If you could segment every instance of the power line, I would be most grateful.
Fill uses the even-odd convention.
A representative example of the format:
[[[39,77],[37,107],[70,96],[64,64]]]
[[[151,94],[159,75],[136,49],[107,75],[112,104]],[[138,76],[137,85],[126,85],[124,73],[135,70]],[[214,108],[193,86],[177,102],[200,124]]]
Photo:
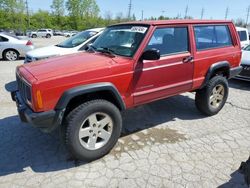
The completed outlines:
[[[227,20],[229,12],[229,7],[226,8],[225,16],[225,20]]]
[[[131,14],[132,4],[132,0],[130,0],[128,7],[128,18],[130,19],[131,18]]]
[[[27,20],[28,28],[30,28],[30,18],[29,9],[28,0],[26,0],[25,5],[26,3],[26,8]]]

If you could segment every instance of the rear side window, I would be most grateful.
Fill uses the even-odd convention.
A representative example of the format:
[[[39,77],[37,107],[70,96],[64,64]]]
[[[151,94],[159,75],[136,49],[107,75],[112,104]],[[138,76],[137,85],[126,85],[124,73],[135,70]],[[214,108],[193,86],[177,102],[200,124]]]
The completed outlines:
[[[146,49],[150,49],[154,48],[160,50],[160,52],[161,56],[165,56],[169,54],[182,53],[187,52],[189,49],[188,28],[186,27],[169,27],[165,28],[160,28],[156,29]]]
[[[231,36],[229,31],[228,26],[224,25],[211,25],[207,26],[196,26],[194,27],[196,43],[197,50],[199,51],[207,49],[218,48],[222,47],[231,46],[232,45],[232,41]]]
[[[239,37],[240,37],[240,41],[247,41],[247,32],[245,31],[238,31]]]
[[[9,40],[7,38],[0,36],[0,42],[7,42]]]

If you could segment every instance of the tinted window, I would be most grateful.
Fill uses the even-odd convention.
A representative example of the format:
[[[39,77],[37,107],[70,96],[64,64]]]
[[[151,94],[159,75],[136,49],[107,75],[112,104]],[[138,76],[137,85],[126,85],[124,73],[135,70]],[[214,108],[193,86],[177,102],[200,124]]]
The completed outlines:
[[[229,30],[227,26],[219,25],[217,26],[195,26],[194,29],[195,33],[196,45],[198,51],[201,50],[213,48],[225,47],[226,46],[231,46],[232,44],[231,36]]]
[[[238,31],[239,37],[240,37],[240,41],[246,41],[247,39],[247,32],[245,31]]]
[[[46,30],[38,30],[38,32],[46,32]]]
[[[167,28],[162,28],[156,29],[147,47],[147,49],[150,49],[155,48],[159,50],[160,50],[161,57],[169,54],[187,52],[189,49],[188,31],[187,27],[169,27]]]
[[[0,42],[7,42],[9,40],[7,38],[0,36]]]

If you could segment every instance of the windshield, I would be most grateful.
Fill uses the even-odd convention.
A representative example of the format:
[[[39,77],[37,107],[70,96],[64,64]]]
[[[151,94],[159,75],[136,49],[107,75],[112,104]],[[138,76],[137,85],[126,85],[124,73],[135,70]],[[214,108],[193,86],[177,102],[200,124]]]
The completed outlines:
[[[93,36],[97,34],[99,32],[93,31],[83,31],[72,37],[57,45],[56,46],[64,48],[72,48],[77,46],[83,43]]]
[[[134,55],[143,39],[148,29],[148,26],[140,25],[120,25],[116,26],[112,26],[106,29],[101,36],[97,38],[97,40],[93,43],[92,47],[97,51],[103,52],[103,50],[110,52],[114,54],[122,56],[131,57]]]

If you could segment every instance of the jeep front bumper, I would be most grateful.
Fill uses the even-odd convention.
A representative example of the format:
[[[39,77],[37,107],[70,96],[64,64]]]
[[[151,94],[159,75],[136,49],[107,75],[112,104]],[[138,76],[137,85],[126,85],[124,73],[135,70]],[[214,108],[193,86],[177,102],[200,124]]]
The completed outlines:
[[[58,111],[53,110],[45,112],[38,112],[40,113],[35,112],[26,105],[23,100],[19,92],[17,91],[13,91],[15,92],[11,92],[11,94],[12,100],[16,102],[18,113],[20,118],[22,122],[28,123],[35,127],[40,129],[44,132],[50,132],[57,128],[60,124],[61,124],[64,112],[64,110],[56,110]]]

